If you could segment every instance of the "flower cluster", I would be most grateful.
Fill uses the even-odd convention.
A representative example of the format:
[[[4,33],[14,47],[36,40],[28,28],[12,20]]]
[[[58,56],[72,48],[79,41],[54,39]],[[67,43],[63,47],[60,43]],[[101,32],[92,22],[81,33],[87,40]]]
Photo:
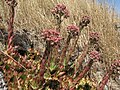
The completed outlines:
[[[96,32],[92,32],[88,35],[90,36],[90,40],[94,41],[98,41],[99,39],[99,34]]]
[[[89,53],[89,58],[93,60],[98,61],[100,58],[100,53],[94,50]]]
[[[68,33],[74,36],[78,35],[79,29],[80,28],[74,25],[69,25],[67,28]]]
[[[59,36],[60,34],[60,33],[53,29],[47,29],[49,30],[44,30],[42,34],[44,40],[50,42],[53,46],[53,44],[57,44],[59,42],[61,42],[59,41],[63,38]]]
[[[112,65],[114,67],[120,67],[120,60],[115,60]]]
[[[64,4],[58,4],[54,7],[56,8],[53,8],[51,12],[52,12],[52,14],[56,16],[61,16],[59,17],[63,16],[65,18],[69,17],[69,12]]]
[[[90,18],[87,16],[83,16],[79,24],[79,25],[83,27],[87,26],[90,22]]]

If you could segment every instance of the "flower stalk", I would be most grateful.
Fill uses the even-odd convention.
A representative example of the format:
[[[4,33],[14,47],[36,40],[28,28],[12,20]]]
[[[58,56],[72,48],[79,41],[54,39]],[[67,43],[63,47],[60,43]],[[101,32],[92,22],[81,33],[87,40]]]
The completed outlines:
[[[67,8],[64,4],[57,4],[51,11],[54,17],[57,21],[57,25],[56,23],[57,27],[56,29],[59,33],[60,32],[61,26],[61,22],[62,24],[63,19],[65,19],[69,17],[69,12]]]
[[[17,6],[16,0],[5,0],[8,5],[9,5],[10,9],[10,17],[8,21],[8,44],[7,49],[10,50],[12,50],[10,48],[12,47],[11,44],[13,36],[14,30],[14,23],[15,9],[16,4]]]
[[[116,60],[114,61],[113,62],[113,63],[110,69],[104,76],[102,80],[99,85],[98,89],[96,90],[104,90],[104,88],[110,78],[110,77],[114,72],[115,69],[117,69],[117,67],[120,67],[120,60]],[[118,69],[118,71],[119,71],[119,70]]]

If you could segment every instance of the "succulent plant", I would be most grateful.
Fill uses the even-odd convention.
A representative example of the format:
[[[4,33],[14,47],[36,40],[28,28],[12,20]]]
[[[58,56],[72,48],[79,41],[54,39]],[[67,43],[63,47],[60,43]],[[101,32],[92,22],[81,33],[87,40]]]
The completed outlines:
[[[0,68],[3,72],[8,83],[8,89],[12,89],[15,88],[15,90],[21,89],[28,90],[60,90],[78,90],[82,89],[87,90],[91,90],[94,88],[93,87],[99,90],[103,90],[108,81],[110,77],[114,74],[118,74],[119,73],[115,71],[120,69],[117,68],[120,67],[120,60],[114,61],[109,68],[109,70],[107,71],[98,87],[93,83],[95,83],[90,77],[90,72],[94,63],[99,62],[101,58],[101,53],[99,45],[100,35],[96,32],[90,32],[88,42],[82,47],[78,44],[78,40],[81,39],[80,36],[83,28],[88,26],[90,22],[90,17],[86,16],[83,16],[79,22],[79,26],[72,24],[68,26],[67,25],[66,31],[67,30],[66,38],[63,39],[62,35],[61,34],[61,23],[70,16],[69,12],[67,8],[64,4],[59,4],[54,7],[51,12],[57,22],[55,28],[51,29],[44,29],[42,33],[40,38],[42,38],[45,44],[44,46],[44,50],[42,51],[36,50],[33,45],[27,34],[26,30],[22,30],[25,32],[21,34],[19,31],[14,31],[15,6],[17,5],[16,0],[5,0],[8,5],[10,8],[10,16],[8,22],[8,30],[6,30],[0,29],[0,42],[6,41],[5,42],[5,43],[8,47],[7,48],[7,53],[5,50],[5,52],[0,50]],[[3,82],[3,76],[1,72],[0,73],[1,77],[0,78]],[[3,85],[4,81],[2,84]]]

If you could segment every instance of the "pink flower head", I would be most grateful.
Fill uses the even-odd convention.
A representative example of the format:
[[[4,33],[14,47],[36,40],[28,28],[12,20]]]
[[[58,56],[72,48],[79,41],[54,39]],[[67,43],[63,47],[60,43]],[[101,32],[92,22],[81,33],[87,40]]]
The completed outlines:
[[[113,61],[113,62],[112,66],[115,67],[120,67],[120,60],[117,60]]]
[[[100,53],[94,50],[95,51],[91,51],[89,54],[90,59],[92,59],[96,61],[100,59]]]
[[[47,29],[49,30],[44,30],[42,33],[43,39],[47,41],[51,42],[51,44],[54,44],[60,42],[60,40],[63,38],[59,36],[60,34],[60,33],[53,29]]]
[[[59,10],[60,11],[67,9],[65,8],[67,7],[63,4],[57,4],[55,8]]]
[[[90,22],[90,17],[86,16],[83,16],[79,24],[79,25],[83,26],[83,27],[88,25]]]
[[[96,32],[92,32],[88,35],[90,35],[90,40],[93,40],[98,41],[99,39],[99,34]]]
[[[63,16],[65,18],[69,17],[69,12],[64,4],[58,4],[55,6],[56,7],[51,10],[51,11],[53,15],[57,16],[60,15],[58,16]]]
[[[80,28],[74,25],[69,25],[67,28],[68,33],[71,33],[73,36],[78,35],[79,29]]]

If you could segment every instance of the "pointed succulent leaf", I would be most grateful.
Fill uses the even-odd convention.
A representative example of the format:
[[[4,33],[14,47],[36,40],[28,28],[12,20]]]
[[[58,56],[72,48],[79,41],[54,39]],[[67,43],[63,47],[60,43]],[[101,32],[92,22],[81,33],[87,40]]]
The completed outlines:
[[[57,68],[57,64],[56,66],[54,60],[52,60],[50,64],[50,69],[49,67],[50,71],[56,70],[55,69]]]

